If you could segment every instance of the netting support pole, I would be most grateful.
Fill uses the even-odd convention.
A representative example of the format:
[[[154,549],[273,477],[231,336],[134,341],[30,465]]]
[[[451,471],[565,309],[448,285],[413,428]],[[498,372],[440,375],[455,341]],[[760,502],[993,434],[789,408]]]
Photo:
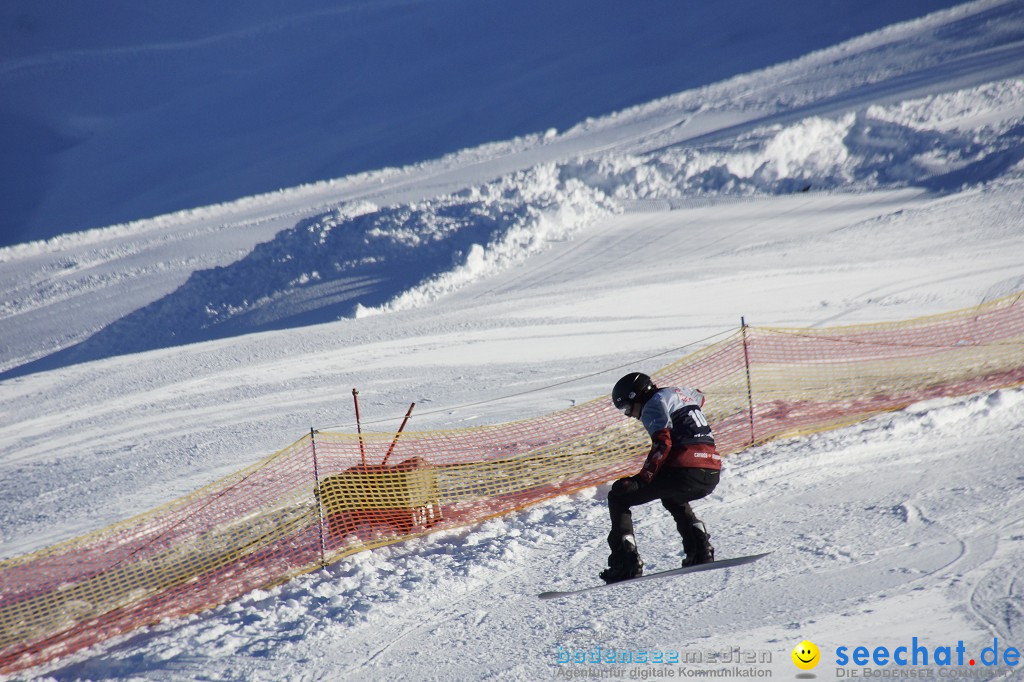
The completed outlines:
[[[358,397],[359,393],[357,388],[353,388],[352,393],[354,402],[357,430],[362,465],[365,470],[367,466],[364,443],[361,429],[361,421]]]
[[[741,326],[745,365],[747,386],[749,415],[750,437],[750,445],[754,445],[755,439],[754,414],[754,407],[752,397],[752,387],[750,363],[747,335],[747,326],[745,321],[745,317],[741,317]]]
[[[390,447],[381,463],[381,466],[386,465],[387,461],[393,452],[402,433],[408,421],[415,406],[415,402],[412,402],[398,430]]]
[[[316,493],[315,496],[317,503],[319,518],[319,536],[320,542],[321,564],[323,568],[327,568],[324,532],[325,521],[323,509],[322,494],[322,490],[319,477],[315,438],[315,430],[311,427],[310,432]]]

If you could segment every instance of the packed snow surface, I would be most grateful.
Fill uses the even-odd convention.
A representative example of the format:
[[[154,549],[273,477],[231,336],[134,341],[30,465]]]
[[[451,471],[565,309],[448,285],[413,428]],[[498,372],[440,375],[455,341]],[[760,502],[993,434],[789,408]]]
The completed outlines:
[[[395,160],[374,157],[355,174],[132,222],[13,244],[0,254],[0,557],[29,552],[142,512],[261,459],[315,428],[353,428],[350,390],[360,387],[365,429],[394,430],[410,402],[418,404],[409,428],[454,428],[526,418],[601,396],[626,369],[655,370],[746,322],[755,325],[822,326],[903,319],[976,305],[1024,289],[1024,4],[1009,0],[916,5],[900,17],[879,3],[865,3],[869,33],[799,41],[766,25],[746,63],[733,62],[713,81],[665,85],[656,68],[645,85],[616,114],[567,109],[570,120],[488,138],[439,140],[436,151],[382,127],[375,135],[419,163],[382,168]],[[606,560],[606,485],[553,500],[504,518],[356,555],[331,567],[212,610],[131,633],[29,673],[59,679],[551,679],[630,671],[638,666],[586,662],[596,651],[675,652],[689,663],[638,665],[644,671],[734,669],[740,655],[779,678],[796,674],[789,652],[805,638],[822,648],[821,679],[835,675],[837,647],[964,646],[973,658],[993,644],[1024,648],[1022,465],[1024,390],[1011,389],[913,405],[842,430],[764,445],[729,457],[720,489],[697,505],[721,558],[772,550],[755,565],[542,602],[538,592],[592,585]],[[650,571],[676,567],[680,549],[670,517],[656,504],[635,510],[640,548]],[[83,47],[86,65],[123,54],[181,52],[160,33]],[[1,78],[73,60],[74,52],[41,52],[7,63]],[[472,111],[480,94],[440,93],[448,111]],[[297,158],[308,148],[295,136],[281,143]],[[317,178],[293,176],[283,163],[278,186]],[[437,16],[458,16],[459,3],[439,3]],[[79,190],[99,206],[105,195],[85,184]],[[223,45],[198,33],[183,44]],[[587,62],[597,80],[607,62]],[[315,68],[306,83],[327,86]],[[860,14],[833,2],[834,14]]]

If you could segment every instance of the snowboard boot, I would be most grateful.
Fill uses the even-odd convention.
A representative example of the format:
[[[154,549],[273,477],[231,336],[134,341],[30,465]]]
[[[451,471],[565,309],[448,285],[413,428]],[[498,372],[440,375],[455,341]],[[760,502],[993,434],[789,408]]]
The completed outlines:
[[[636,548],[635,537],[631,535],[627,535],[622,539],[621,548],[611,554],[608,559],[609,567],[599,575],[607,584],[639,577],[643,574],[643,563],[639,556]]]
[[[686,555],[682,562],[682,567],[689,567],[714,561],[714,548],[709,542],[710,535],[702,521],[697,521],[690,526],[683,538],[684,550]]]

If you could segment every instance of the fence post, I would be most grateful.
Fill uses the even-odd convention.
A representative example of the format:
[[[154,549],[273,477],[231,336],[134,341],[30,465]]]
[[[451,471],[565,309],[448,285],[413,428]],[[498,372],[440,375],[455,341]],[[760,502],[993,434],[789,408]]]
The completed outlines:
[[[386,465],[387,461],[393,452],[408,420],[415,406],[415,402],[412,402],[398,430],[390,447],[380,465],[382,467]]]
[[[749,415],[750,435],[750,445],[754,445],[755,439],[754,414],[754,407],[752,397],[752,387],[750,363],[745,317],[741,317],[741,326],[745,365],[747,386]]]
[[[358,397],[359,393],[358,388],[353,388],[352,392],[354,403],[358,438],[362,465],[365,470],[367,466],[365,451],[365,447],[362,434],[360,413]]]
[[[315,432],[312,426],[310,432],[313,461],[313,466],[315,482],[316,497],[319,517],[319,531],[321,562],[322,567],[326,569],[324,527],[325,523],[322,499],[322,490],[319,477],[315,438]]]

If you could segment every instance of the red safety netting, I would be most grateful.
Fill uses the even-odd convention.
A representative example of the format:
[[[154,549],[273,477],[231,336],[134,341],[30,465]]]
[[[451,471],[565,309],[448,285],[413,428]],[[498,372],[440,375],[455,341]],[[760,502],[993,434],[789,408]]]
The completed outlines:
[[[648,448],[641,425],[620,415],[604,396],[589,403],[535,419],[472,429],[394,434],[311,433],[264,461],[160,508],[86,536],[0,563],[0,671],[9,672],[37,665],[137,627],[224,603],[257,588],[269,587],[362,550],[444,528],[463,526],[635,472]],[[705,413],[713,425],[720,452],[727,454],[767,439],[835,427],[916,401],[1024,383],[1024,296],[1017,295],[970,310],[902,322],[827,329],[745,328],[653,374],[659,385],[695,385],[707,394]]]

